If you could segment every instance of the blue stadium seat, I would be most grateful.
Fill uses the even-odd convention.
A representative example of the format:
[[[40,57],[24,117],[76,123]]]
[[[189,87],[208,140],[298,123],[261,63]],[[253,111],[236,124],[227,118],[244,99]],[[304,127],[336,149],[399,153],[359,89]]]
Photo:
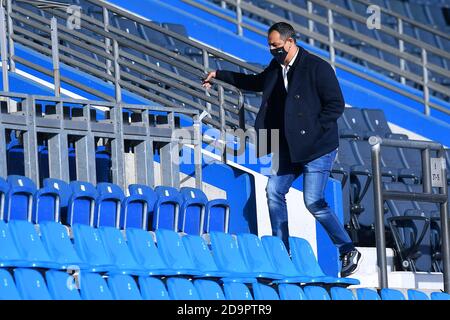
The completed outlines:
[[[228,272],[231,278],[226,280],[231,281],[238,279],[244,282],[256,282],[257,273],[252,272],[245,263],[236,240],[232,236],[232,235],[221,232],[212,232],[210,234],[212,250],[215,261],[220,270]]]
[[[48,270],[45,275],[49,292],[53,300],[80,300],[81,298],[80,294],[75,284],[75,281],[73,277],[67,273],[60,271]]]
[[[89,270],[92,272],[110,272],[117,271],[111,256],[104,244],[100,230],[94,228],[87,225],[77,223],[72,227],[74,242],[74,246],[80,258],[89,265]]]
[[[140,275],[146,275],[149,273],[136,262],[121,231],[114,227],[101,227],[100,232],[105,247],[108,252],[112,262],[115,266],[118,272],[123,274]]]
[[[59,191],[52,186],[44,186],[44,187],[36,191],[33,198],[32,215],[32,222],[36,224],[46,221],[60,221]]]
[[[374,135],[367,123],[365,119],[361,109],[357,108],[345,108],[344,112],[342,116],[343,117],[345,118],[346,123],[348,123],[353,131],[357,133],[359,137],[367,139],[370,135]]]
[[[96,199],[95,205],[94,216],[94,226],[97,227],[107,226],[108,227],[118,227],[120,220],[120,215],[122,210],[121,206],[123,201],[125,197],[123,192],[121,188],[115,184],[103,182],[97,184],[97,191],[98,195]]]
[[[52,188],[53,191],[57,192],[58,196],[59,206],[59,217],[58,221],[67,226],[67,218],[68,220],[67,214],[68,206],[72,191],[69,184],[62,180],[51,178],[46,178],[43,182],[44,188]]]
[[[159,229],[156,231],[158,250],[161,256],[164,260],[167,266],[178,274],[190,275],[199,276],[204,274],[196,268],[188,253],[180,236],[177,232],[171,230],[163,229]]]
[[[34,226],[31,222],[23,220],[11,220],[8,224],[11,233],[19,253],[21,260],[26,261],[22,266],[30,267],[53,268],[62,268],[62,265],[51,259],[44,246]]]
[[[431,300],[450,300],[450,294],[443,292],[432,292],[430,296],[431,296]]]
[[[215,199],[209,201],[206,206],[205,221],[205,226],[204,233],[217,232],[228,232],[229,217],[230,211],[230,207],[229,202],[225,199]]]
[[[285,246],[283,242],[279,237],[271,236],[263,236],[261,240],[269,258],[274,266],[277,273],[284,275],[287,279],[287,281],[281,279],[280,283],[286,282],[299,283],[314,283],[314,278],[309,276],[305,274],[301,274],[296,268],[294,264],[290,258]]]
[[[280,300],[278,294],[275,289],[267,285],[260,283],[253,283],[253,286],[252,284],[254,299],[257,300]]]
[[[143,185],[133,184],[128,187],[129,189],[130,197],[136,196],[145,201],[146,211],[144,217],[140,216],[141,212],[138,208],[133,208],[126,213],[123,213],[121,217],[121,228],[125,229],[129,227],[141,228],[148,231],[149,224],[151,227],[154,214],[154,210],[158,197],[156,193],[150,187]],[[136,200],[137,204],[140,201]]]
[[[158,199],[155,205],[153,221],[153,230],[156,230],[160,228],[168,229],[177,231],[178,226],[178,222],[179,212],[182,201],[178,191],[174,187],[158,186],[155,189],[156,194],[158,195]]]
[[[21,300],[21,298],[18,290],[17,289],[13,279],[10,273],[5,269],[0,269],[0,300]]]
[[[399,291],[394,289],[383,288],[382,290],[381,288],[380,295],[382,300],[405,300],[405,298],[402,292]]]
[[[23,261],[21,256],[17,248],[8,226],[3,220],[0,220],[0,267],[20,266],[26,264],[26,261]]]
[[[26,220],[30,220],[32,215],[32,204],[33,196],[36,191],[36,186],[32,180],[26,177],[22,176],[15,175],[11,175],[6,179],[9,185],[9,189],[7,194],[5,198],[6,202],[5,211],[5,215],[4,220],[9,221],[15,219]]]
[[[147,231],[148,223],[148,204],[147,199],[145,196],[137,194],[138,195],[131,195],[123,199],[121,207],[122,209],[120,216],[120,228],[125,229],[128,227],[134,227],[143,229]]]
[[[127,275],[111,275],[108,279],[108,284],[113,297],[116,300],[143,300],[141,295],[138,287],[135,281],[131,276]]]
[[[186,279],[178,278],[168,278],[167,281],[167,287],[170,297],[176,300],[199,300],[200,298],[197,291],[194,286],[192,282]]]
[[[253,300],[252,294],[251,293],[249,289],[245,284],[241,283],[233,282],[229,282],[231,283],[224,283],[224,293],[227,300]]]
[[[0,220],[4,220],[5,210],[6,199],[5,199],[7,192],[8,194],[9,187],[8,183],[2,178],[0,176]]]
[[[383,110],[379,109],[362,109],[362,112],[365,119],[369,127],[370,131],[374,132],[382,137],[384,137],[392,132],[385,117]]]
[[[238,244],[239,248],[243,258],[249,270],[254,273],[258,273],[258,277],[263,278],[277,279],[281,279],[285,278],[283,275],[276,273],[275,268],[269,258],[261,241],[257,235],[251,234],[240,234],[237,236]]]
[[[23,269],[19,268],[14,270],[14,276],[17,288],[23,300],[51,300],[51,297],[46,285],[45,281],[41,274],[37,270],[29,269]]]
[[[87,264],[80,258],[75,249],[69,235],[69,230],[64,226],[57,222],[47,221],[40,224],[41,239],[47,252],[49,255],[51,260],[60,264],[62,269],[66,269],[71,266],[77,266],[82,269],[87,268]]]
[[[380,296],[378,295],[377,291],[371,289],[363,288],[360,288],[356,289],[356,292],[358,300],[381,300]]]
[[[179,217],[178,230],[188,234],[196,235],[202,234],[204,229],[205,213],[206,204],[209,202],[205,194],[200,190],[195,188],[187,187],[183,187],[179,190],[183,201],[180,208]]]
[[[356,285],[360,283],[359,280],[350,278],[341,278],[330,276],[325,275],[320,266],[316,258],[311,246],[307,240],[301,238],[295,237],[289,237],[290,249],[291,247],[292,260],[297,269],[303,274],[313,277],[317,282],[330,283],[335,283],[351,285]]]
[[[331,299],[334,300],[356,300],[356,299],[351,290],[345,288],[339,287],[332,287],[330,290]]]
[[[226,272],[220,271],[209,248],[204,239],[199,236],[191,235],[187,235],[182,237],[183,242],[186,249],[188,253],[196,268],[203,273],[203,277],[228,277],[231,275]]]
[[[308,300],[331,300],[329,295],[327,291],[323,287],[315,286],[307,286],[303,288],[305,294]]]
[[[421,291],[412,289],[408,289],[407,293],[408,297],[408,300],[430,300],[430,299],[427,294]]]
[[[68,214],[68,221],[69,225],[73,226],[75,224],[93,225],[94,213],[95,205],[95,201],[97,197],[97,192],[93,185],[87,182],[73,181],[69,184],[73,192],[69,201]]]
[[[200,280],[195,280],[194,285],[197,290],[198,293],[201,300],[225,300],[225,297],[222,289],[217,282],[209,280],[204,280],[198,279]]]
[[[95,273],[80,273],[80,290],[81,296],[83,300],[113,300],[112,294],[107,284],[105,279],[99,274]]]
[[[128,245],[132,253],[134,258],[139,265],[146,270],[149,275],[173,275],[177,274],[175,271],[167,267],[167,266],[160,254],[155,244],[151,234],[147,231],[141,229],[133,228],[128,228],[126,231]]]
[[[138,279],[141,295],[144,300],[170,300],[170,298],[166,288],[162,280],[156,278],[150,277],[139,277],[139,281]]]
[[[307,300],[307,298],[303,290],[300,286],[293,284],[285,284],[283,283],[278,285],[278,287],[279,295],[281,300]]]

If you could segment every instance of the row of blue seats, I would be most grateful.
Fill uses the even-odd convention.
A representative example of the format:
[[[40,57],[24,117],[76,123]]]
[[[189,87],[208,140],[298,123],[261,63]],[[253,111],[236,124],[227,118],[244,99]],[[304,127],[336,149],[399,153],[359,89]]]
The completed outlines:
[[[61,271],[50,270],[45,273],[45,279],[37,270],[17,268],[14,272],[14,279],[8,271],[0,268],[0,300],[18,300],[22,299],[31,300],[81,300],[143,300],[237,300],[340,300],[405,300],[404,295],[399,291],[392,289],[380,289],[380,296],[375,290],[363,288],[356,289],[356,297],[351,290],[340,287],[331,287],[329,291],[320,286],[307,286],[303,287],[293,284],[280,284],[276,287],[260,283],[254,283],[250,286],[240,283],[226,283],[222,286],[211,280],[198,279],[194,281],[182,278],[169,278],[164,281],[153,277],[139,277],[136,282],[130,275],[112,275],[107,278],[95,273],[79,273],[75,277]],[[423,292],[410,289],[408,293],[408,300],[442,300],[450,300],[450,295],[442,292],[434,292],[429,296]]]
[[[86,182],[74,181],[68,184],[63,181],[49,178],[45,179],[43,188],[37,189],[33,181],[26,177],[13,175],[4,180],[0,177],[0,218],[5,221],[16,220],[29,220],[37,224],[47,221],[60,221],[65,224],[72,225],[77,223],[95,226],[110,226],[123,228],[134,227],[155,230],[160,227],[177,230],[192,234],[199,234],[214,231],[228,231],[228,225],[230,208],[226,199],[216,199],[209,201],[204,193],[200,190],[195,188],[183,187],[179,191],[173,187],[157,186],[154,190],[148,186],[135,184],[129,186],[130,196],[126,197],[120,187],[111,183],[99,183],[96,188],[91,184]]]

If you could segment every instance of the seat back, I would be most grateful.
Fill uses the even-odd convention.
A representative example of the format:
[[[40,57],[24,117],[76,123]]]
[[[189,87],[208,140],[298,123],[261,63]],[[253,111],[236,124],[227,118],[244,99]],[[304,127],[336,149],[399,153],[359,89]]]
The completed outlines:
[[[156,194],[158,195],[158,199],[155,205],[153,224],[153,230],[157,230],[159,228],[169,229],[177,231],[178,227],[179,213],[182,201],[178,192],[175,188],[171,187],[161,186],[157,186],[155,189]]]
[[[183,202],[182,203],[179,216],[178,230],[184,232],[188,234],[196,234],[198,235],[203,233],[205,216],[205,209],[208,202],[206,195],[199,189],[188,187],[182,187],[180,190],[180,194]]]
[[[352,129],[358,133],[358,135],[363,136],[366,132],[371,131],[365,119],[361,109],[357,108],[345,108],[343,115],[345,119],[346,123],[348,123]]]
[[[49,187],[44,187],[36,191],[33,197],[33,201],[32,218],[33,223],[38,224],[45,221],[60,221],[60,204],[59,206],[60,199],[58,190],[51,186],[47,186]]]
[[[291,252],[292,260],[294,264],[300,273],[308,276],[317,277],[324,276],[324,274],[308,241],[302,238],[296,237],[289,237],[289,241]]]
[[[251,286],[253,286],[253,292],[255,301],[256,300],[280,300],[278,294],[275,289],[267,285],[259,283],[255,283]]]
[[[215,199],[209,201],[206,206],[205,219],[205,226],[204,233],[217,232],[223,232],[228,233],[229,225],[230,206],[228,201],[225,199]]]
[[[98,195],[96,199],[95,209],[94,214],[94,226],[99,227],[105,226],[114,227],[119,227],[120,218],[122,201],[125,199],[124,194],[121,188],[117,185],[112,183],[103,182],[97,184],[97,191]]]
[[[9,227],[3,220],[0,220],[0,267],[14,266],[21,257],[19,252],[17,248]]]
[[[32,213],[33,200],[33,196],[36,191],[36,186],[34,182],[30,179],[26,177],[17,175],[11,175],[6,179],[9,185],[9,189],[6,197],[5,220],[7,221],[15,219],[31,221]]]
[[[358,300],[381,300],[380,296],[378,295],[377,291],[371,289],[363,288],[360,288],[356,289],[356,292]]]
[[[356,299],[351,290],[345,288],[339,287],[332,287],[330,290],[330,292],[332,300],[356,300]]]
[[[382,290],[381,288],[380,295],[382,300],[405,300],[405,298],[402,292],[399,291],[394,289],[384,288]]]
[[[81,298],[79,291],[75,285],[75,281],[73,277],[67,273],[60,271],[48,270],[45,275],[49,291],[52,299],[57,300],[80,300]]]
[[[158,248],[160,254],[166,263],[168,267],[174,270],[179,270],[185,269],[192,270],[196,270],[194,264],[189,255],[179,234],[172,230],[158,229],[156,232]]]
[[[14,276],[17,288],[20,293],[21,297],[25,300],[52,300],[43,277],[37,270],[29,269],[25,269],[19,268],[14,270]]]
[[[210,250],[204,239],[199,236],[191,235],[187,235],[182,237],[183,242],[186,249],[191,259],[194,263],[194,266],[199,270],[205,272],[211,272],[219,270],[214,259]]]
[[[231,282],[229,283],[224,283],[224,293],[227,300],[253,300],[252,294],[246,285],[242,283],[235,282]]]
[[[200,298],[197,291],[191,281],[181,278],[169,278],[167,281],[167,286],[169,294],[174,300],[199,300]]]
[[[330,300],[330,297],[328,293],[323,287],[315,286],[307,286],[303,288],[303,289],[308,300]]]
[[[113,264],[112,258],[109,252],[105,246],[103,240],[100,230],[83,224],[75,224],[72,228],[74,239],[74,246],[78,254],[82,260],[89,264],[91,270],[95,272],[106,271],[111,271]]]
[[[408,289],[407,293],[408,295],[408,300],[430,300],[430,299],[427,294],[421,291],[412,289]]]
[[[131,272],[134,274],[140,270],[144,271],[137,263],[134,258],[122,233],[120,230],[114,227],[101,227],[100,230],[103,242],[107,251],[108,251],[113,263],[119,270]]]
[[[52,260],[62,264],[62,268],[65,269],[73,265],[80,266],[85,264],[78,255],[72,243],[68,233],[68,229],[60,223],[51,221],[47,221],[40,224],[41,239],[47,252]]]
[[[301,287],[297,285],[291,284],[279,284],[278,288],[279,292],[280,299],[283,300],[307,300],[307,298]]]
[[[166,288],[164,284],[160,279],[149,277],[139,277],[139,284],[141,295],[144,300],[170,300],[170,298]]]
[[[217,282],[209,280],[196,280],[194,283],[195,288],[196,288],[199,295],[200,299],[205,300],[225,300],[225,297],[222,289]]]
[[[70,186],[72,191],[72,195],[69,201],[68,212],[68,221],[69,225],[80,224],[89,225],[93,226],[94,220],[95,199],[97,198],[97,192],[93,185],[87,182],[75,181],[71,181]]]
[[[43,182],[44,188],[52,188],[52,190],[58,194],[59,206],[59,217],[58,221],[62,222],[64,224],[68,224],[67,219],[68,221],[67,213],[69,201],[71,197],[72,192],[71,188],[69,184],[62,180],[51,178],[46,178]]]
[[[261,241],[257,235],[251,234],[239,234],[237,238],[240,251],[248,268],[253,272],[276,273],[275,268],[272,263],[267,254]]]
[[[121,216],[121,227],[124,229],[129,227],[142,228],[147,230],[148,226],[151,226],[154,215],[154,210],[158,197],[154,190],[148,186],[136,184],[133,184],[128,187],[129,188],[130,196],[134,196],[143,197],[146,207],[145,216],[141,216],[142,212],[137,208],[133,208],[132,210],[128,210],[128,213]],[[144,205],[141,203],[142,207]],[[135,202],[139,203],[138,201]]]
[[[10,273],[5,269],[0,269],[0,300],[20,300],[21,298],[18,290],[17,289],[13,279]]]
[[[362,112],[367,123],[370,129],[370,131],[373,131],[377,133],[381,136],[383,137],[392,132],[385,117],[383,110],[379,109],[362,109]]]
[[[163,269],[167,269],[167,265],[162,258],[158,250],[150,233],[144,230],[135,228],[128,228],[126,231],[128,245],[135,260],[140,265],[151,274],[152,271],[157,272],[158,275]]]
[[[210,232],[212,250],[214,258],[219,269],[225,271],[233,273],[248,273],[250,272],[243,258],[238,245],[237,241],[229,234],[221,232]]]
[[[274,266],[277,273],[281,274],[287,277],[301,276],[298,272],[289,256],[289,255],[284,244],[280,238],[273,236],[262,236],[261,240],[269,258]]]
[[[4,220],[5,216],[6,194],[8,193],[9,187],[8,183],[2,178],[0,176],[0,220]]]
[[[86,272],[81,274],[80,289],[81,296],[83,300],[113,300],[112,294],[104,278],[100,274],[96,273],[90,273]]]
[[[113,297],[116,300],[143,300],[141,295],[138,287],[136,283],[132,277],[128,275],[111,275],[108,279],[108,284]]]
[[[450,300],[450,294],[443,292],[432,292],[430,296],[431,296],[431,300]]]

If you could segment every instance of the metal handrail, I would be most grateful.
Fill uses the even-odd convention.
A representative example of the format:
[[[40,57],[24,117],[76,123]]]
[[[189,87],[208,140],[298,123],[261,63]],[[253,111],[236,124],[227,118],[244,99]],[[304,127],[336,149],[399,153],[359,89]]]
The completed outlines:
[[[440,143],[426,141],[406,140],[385,139],[378,136],[371,136],[368,141],[371,147],[371,152],[373,176],[374,211],[375,213],[375,233],[377,253],[377,262],[379,269],[379,287],[384,288],[388,287],[388,281],[384,219],[384,207],[383,205],[385,200],[405,200],[438,203],[440,207],[442,250],[442,259],[444,267],[443,273],[444,279],[444,290],[450,294],[450,224],[447,205],[448,199],[447,172],[445,164],[445,151],[443,147]],[[404,192],[383,190],[382,185],[381,160],[381,146],[386,146],[402,148],[411,148],[421,150],[422,166],[422,173],[423,193]],[[440,170],[440,177],[437,184],[433,185],[431,166],[430,150],[437,151],[442,164]],[[439,187],[439,193],[432,193],[432,187]]]
[[[315,40],[328,46],[332,65],[341,67],[343,65],[335,61],[334,56],[335,49],[354,56],[362,57],[370,63],[376,65],[389,72],[395,72],[400,78],[402,84],[406,77],[424,88],[422,98],[409,94],[403,90],[394,90],[424,104],[424,114],[430,115],[430,107],[450,114],[450,110],[430,101],[429,88],[445,96],[450,96],[450,89],[431,81],[428,75],[430,70],[446,76],[449,71],[428,61],[427,56],[428,52],[435,54],[444,59],[450,59],[450,54],[446,52],[404,34],[400,34],[393,29],[384,27],[381,31],[395,37],[404,46],[405,42],[413,44],[421,50],[422,57],[418,58],[397,48],[385,44],[363,35],[356,34],[353,30],[337,23],[333,18],[333,12],[344,14],[360,22],[365,21],[362,17],[352,12],[322,0],[311,0],[309,11],[283,1],[268,0],[267,2],[305,17],[311,23],[308,28],[291,21],[290,22],[298,32],[312,39],[312,44]],[[371,55],[360,51],[346,44],[337,42],[330,38],[335,30],[348,34],[385,52],[395,54],[400,57],[400,66],[394,65]],[[182,0],[186,3],[236,24],[237,29],[244,28],[265,36],[266,31],[254,26],[239,19],[221,14],[218,6],[217,10],[192,0]],[[243,10],[268,20],[275,21],[286,20],[284,18],[247,2],[232,0],[222,0],[237,9]],[[421,76],[405,70],[405,61],[409,61],[420,66],[423,71]],[[328,37],[313,32],[313,26],[315,22],[319,23],[328,27],[330,32]],[[324,18],[312,12],[312,3],[319,4],[327,9],[328,17]],[[388,83],[377,82],[385,87],[392,88]],[[367,76],[363,78],[373,81],[375,77]],[[350,72],[357,73],[355,69],[345,68]]]

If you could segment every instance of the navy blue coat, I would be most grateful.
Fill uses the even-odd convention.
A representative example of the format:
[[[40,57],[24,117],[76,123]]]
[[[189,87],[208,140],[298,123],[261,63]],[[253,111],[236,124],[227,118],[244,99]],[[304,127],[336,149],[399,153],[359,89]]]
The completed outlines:
[[[328,62],[300,47],[299,53],[288,74],[289,85],[284,108],[284,133],[287,141],[292,162],[305,163],[313,160],[337,148],[339,143],[337,120],[343,112],[345,107],[344,99],[337,79],[334,70]],[[257,75],[249,75],[228,71],[220,70],[216,71],[216,78],[244,90],[259,92],[263,93],[261,105],[255,121],[255,130],[274,128],[271,124],[271,117],[266,117],[269,109],[273,111],[274,106],[268,104],[269,98],[272,94],[282,66],[273,59],[267,68]],[[258,147],[258,156],[262,156],[271,152],[269,143],[269,149],[265,152]],[[262,142],[258,140],[258,146]]]

